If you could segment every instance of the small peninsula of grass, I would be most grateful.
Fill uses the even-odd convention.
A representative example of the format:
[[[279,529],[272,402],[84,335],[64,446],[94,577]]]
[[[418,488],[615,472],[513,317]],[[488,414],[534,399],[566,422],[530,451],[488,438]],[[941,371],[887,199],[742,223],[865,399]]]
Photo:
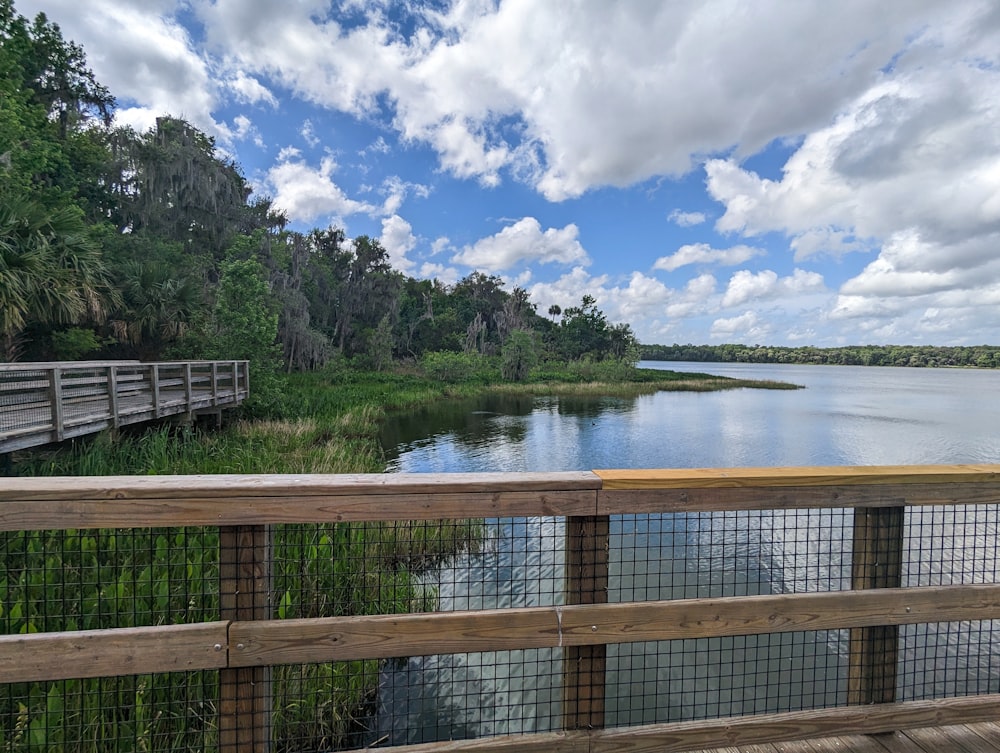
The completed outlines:
[[[667,371],[656,369],[641,369],[635,368],[622,380],[587,380],[580,378],[573,378],[573,374],[562,374],[550,380],[521,383],[503,383],[490,386],[490,391],[512,394],[541,395],[582,395],[628,397],[667,391],[707,392],[743,388],[790,390],[801,389],[800,385],[770,380],[747,380],[700,373]]]

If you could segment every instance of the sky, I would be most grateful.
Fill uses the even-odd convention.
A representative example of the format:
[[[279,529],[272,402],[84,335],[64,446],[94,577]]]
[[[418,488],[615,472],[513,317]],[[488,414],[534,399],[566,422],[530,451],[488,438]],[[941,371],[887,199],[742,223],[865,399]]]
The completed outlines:
[[[540,312],[576,305],[589,293],[612,322],[628,322],[642,343],[811,345],[904,344],[1000,344],[1000,0],[399,0],[14,0],[22,16],[43,12],[84,49],[95,76],[118,98],[117,120],[145,131],[164,113],[184,118],[215,138],[219,149],[238,163],[258,195],[270,197],[296,230],[335,226],[380,239],[399,272],[450,284],[477,270],[526,289]]]

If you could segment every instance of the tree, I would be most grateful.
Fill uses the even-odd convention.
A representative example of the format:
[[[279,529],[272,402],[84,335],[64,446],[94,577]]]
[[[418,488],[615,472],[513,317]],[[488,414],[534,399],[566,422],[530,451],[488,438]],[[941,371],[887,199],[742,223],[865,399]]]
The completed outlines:
[[[280,349],[277,343],[278,314],[267,284],[265,270],[257,259],[230,259],[222,264],[216,300],[207,339],[195,344],[198,357],[216,360],[249,360],[251,394],[245,406],[251,413],[266,414],[277,412],[281,404]]]
[[[32,23],[15,12],[11,0],[0,0],[0,162],[4,182],[17,192],[25,192],[45,206],[63,206],[75,202],[82,205],[97,202],[104,191],[100,184],[99,167],[107,158],[102,129],[91,127],[95,122],[108,126],[115,100],[86,66],[84,53],[79,46],[64,40],[58,27],[39,14]]]
[[[48,210],[36,202],[0,191],[0,335],[5,360],[15,360],[23,344],[23,333],[28,324],[78,324],[104,321],[109,309],[118,303],[118,294],[111,284],[98,247],[89,236],[79,210],[73,207]]]
[[[146,354],[154,359],[159,358],[163,349],[184,335],[200,313],[203,305],[202,283],[163,261],[152,260],[147,262],[134,261],[123,263],[118,272],[118,281],[122,295],[122,305],[112,323],[114,334],[121,341],[134,346],[142,346]]]
[[[520,382],[526,381],[532,368],[536,366],[539,360],[537,339],[534,333],[525,329],[518,329],[511,332],[504,343],[501,353],[501,373],[505,380]]]
[[[599,359],[607,354],[607,335],[608,325],[605,315],[596,306],[596,298],[586,293],[582,299],[580,306],[570,307],[564,310],[558,333],[558,349],[561,355],[568,360],[579,359],[586,355]]]
[[[485,355],[493,355],[497,353],[502,343],[497,327],[506,301],[510,295],[503,290],[503,280],[498,277],[481,273],[477,271],[464,278],[454,285],[451,293],[459,324],[465,331],[465,349],[473,348]]]
[[[245,225],[249,215],[259,216],[260,212],[252,212],[246,203],[251,190],[235,164],[216,155],[214,140],[180,118],[159,117],[155,128],[142,136],[125,129],[116,132],[113,142],[115,162],[107,181],[114,186],[122,208],[120,229],[139,234],[151,234],[184,243],[191,252],[207,251],[211,260],[221,260],[236,234],[254,230]]]
[[[368,357],[372,367],[377,371],[385,371],[392,362],[392,352],[394,340],[389,314],[385,314],[378,325],[368,338]]]
[[[387,252],[376,239],[363,235],[354,239],[353,252],[349,258],[346,277],[339,286],[338,305],[336,309],[336,338],[339,349],[346,355],[366,352],[368,348],[365,335],[366,330],[374,330],[385,315],[389,315],[391,323],[398,315],[398,302],[403,283],[402,275],[392,270]]]
[[[3,47],[8,49],[18,60],[23,86],[32,92],[34,100],[44,107],[48,117],[59,125],[60,134],[65,137],[69,130],[96,115],[108,126],[115,101],[108,89],[97,82],[93,74],[86,66],[85,56],[81,47],[74,43],[65,41],[58,26],[49,22],[44,13],[39,13],[29,27],[27,20],[14,11],[13,0],[0,0],[0,39]]]

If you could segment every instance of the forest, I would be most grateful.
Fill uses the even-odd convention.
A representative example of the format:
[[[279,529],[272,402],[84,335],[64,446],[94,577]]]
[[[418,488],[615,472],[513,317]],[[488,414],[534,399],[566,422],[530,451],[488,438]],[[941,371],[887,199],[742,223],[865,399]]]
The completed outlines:
[[[791,347],[733,344],[711,345],[641,345],[641,359],[663,361],[775,363],[926,367],[961,367],[1000,368],[1000,346],[867,345],[820,348],[809,346]]]
[[[507,381],[524,381],[531,369],[549,360],[572,361],[638,360],[638,345],[629,324],[611,324],[590,295],[539,314],[527,291],[477,271],[453,284],[409,277],[394,269],[377,238],[349,237],[338,227],[295,230],[268,197],[254,194],[239,165],[221,155],[213,138],[179,117],[163,116],[143,134],[114,124],[115,97],[89,70],[84,52],[41,13],[32,21],[16,13],[12,0],[0,0],[0,361],[135,358],[145,360],[213,358],[250,359],[259,397],[273,374],[317,369],[335,360],[377,372],[401,361],[452,367],[491,358]]]

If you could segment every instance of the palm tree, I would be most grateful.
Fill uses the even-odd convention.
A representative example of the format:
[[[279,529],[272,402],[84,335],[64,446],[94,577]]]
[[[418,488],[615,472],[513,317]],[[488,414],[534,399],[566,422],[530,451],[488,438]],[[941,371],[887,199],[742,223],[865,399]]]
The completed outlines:
[[[79,209],[71,206],[48,209],[33,200],[9,195],[0,192],[0,344],[4,360],[14,360],[24,343],[24,330],[30,324],[80,324],[88,321],[101,322],[106,316],[108,308],[117,301],[117,293],[109,281],[99,247],[87,234],[87,229]]]
[[[184,334],[203,305],[203,293],[201,284],[190,277],[178,274],[167,263],[153,261],[144,263],[130,262],[124,266],[120,279],[123,295],[122,310],[111,321],[113,330],[118,339],[136,346],[142,345],[158,354],[161,348]]]

